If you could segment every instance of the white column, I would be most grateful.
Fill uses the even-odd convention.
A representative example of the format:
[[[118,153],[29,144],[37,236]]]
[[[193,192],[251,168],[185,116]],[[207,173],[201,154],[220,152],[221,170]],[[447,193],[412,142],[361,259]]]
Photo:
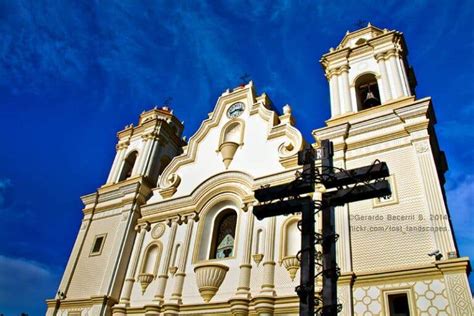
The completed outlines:
[[[142,172],[144,164],[146,164],[146,161],[148,158],[149,149],[151,145],[151,139],[149,135],[145,135],[141,137],[143,138],[142,142],[144,143],[141,150],[138,155],[138,161],[136,162],[134,167],[132,171],[132,176],[144,174]]]
[[[192,234],[194,223],[195,221],[199,220],[198,216],[199,215],[195,214],[187,217],[187,226],[186,233],[178,265],[178,269],[175,275],[175,279],[174,288],[171,299],[172,303],[180,304],[182,303],[181,299],[182,295],[184,280],[186,275],[185,270],[186,272],[186,266],[188,255]]]
[[[339,96],[338,81],[338,77],[332,73],[330,73],[329,76],[330,92],[331,112],[331,117],[339,116],[340,112]]]
[[[340,68],[341,76],[341,83],[340,88],[342,93],[343,101],[343,113],[348,113],[352,111],[351,99],[350,90],[349,78],[348,76],[349,66],[345,65]]]
[[[375,57],[378,63],[379,67],[379,71],[381,75],[382,86],[381,93],[382,98],[381,103],[384,103],[392,99],[392,97],[390,89],[390,84],[389,80],[385,61],[384,56],[383,54],[377,54]]]
[[[137,266],[144,239],[146,232],[150,230],[150,225],[151,224],[147,223],[135,226],[135,230],[139,231],[138,238],[134,248],[133,253],[130,259],[130,266],[125,281],[120,299],[120,303],[128,305],[130,302],[130,298],[134,282],[135,282],[134,276],[135,276]]]
[[[264,258],[265,260],[263,264],[263,282],[260,293],[273,296],[275,294],[274,287],[274,277],[275,263],[274,259],[275,241],[276,217],[275,216],[268,218],[267,227],[267,234],[266,238]]]
[[[113,183],[113,177],[115,170],[116,169],[119,162],[119,160],[120,150],[117,150],[114,159],[113,164],[112,164],[110,172],[107,179],[106,183],[109,184]]]
[[[114,183],[118,181],[118,178],[122,168],[125,157],[126,151],[126,147],[119,147],[118,158],[114,169],[111,178],[111,183]]]
[[[251,255],[253,234],[254,224],[253,205],[248,205],[244,207],[248,208],[246,212],[247,223],[245,239],[245,243],[243,249],[243,255],[242,262],[240,266],[240,271],[239,284],[237,290],[236,295],[248,296],[250,289],[250,278],[252,265],[251,264]]]
[[[163,302],[164,294],[168,278],[168,273],[171,256],[174,245],[175,238],[178,224],[176,219],[172,219],[174,220],[170,220],[171,224],[171,229],[168,241],[168,245],[167,250],[165,254],[161,271],[160,275],[158,277],[158,285],[156,293],[154,297],[154,301],[161,303]]]
[[[400,76],[399,69],[397,65],[397,55],[395,50],[392,50],[388,52],[388,60],[392,76],[392,78],[391,83],[393,96],[395,99],[403,96],[402,84]]]
[[[400,56],[398,59],[397,57],[397,62],[399,70],[400,75],[402,80],[403,86],[404,95],[407,96],[411,95],[410,89],[409,86],[408,79],[404,64],[403,65],[403,60]]]
[[[159,145],[159,141],[158,139],[154,137],[151,141],[152,141],[152,144],[149,155],[145,165],[144,164],[143,174],[149,176],[151,175],[151,169],[153,162],[154,159],[156,159],[156,152],[158,149]]]

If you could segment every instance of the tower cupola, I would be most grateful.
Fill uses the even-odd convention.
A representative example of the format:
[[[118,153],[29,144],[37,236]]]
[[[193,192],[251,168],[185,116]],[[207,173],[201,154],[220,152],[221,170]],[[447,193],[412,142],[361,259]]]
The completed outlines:
[[[374,27],[369,23],[367,27],[352,32],[348,31],[338,46],[330,49],[328,53],[324,54],[320,61],[322,65],[329,83],[330,89],[331,118],[361,111],[370,108],[387,104],[403,98],[414,96],[416,83],[412,68],[408,66],[407,58],[408,52],[401,32]]]

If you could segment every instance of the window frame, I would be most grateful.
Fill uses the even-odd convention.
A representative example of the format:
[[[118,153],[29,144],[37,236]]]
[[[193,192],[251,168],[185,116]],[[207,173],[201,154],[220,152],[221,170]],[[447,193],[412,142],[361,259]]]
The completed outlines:
[[[208,260],[224,260],[236,257],[235,256],[236,248],[237,231],[238,221],[238,213],[235,209],[231,208],[224,208],[217,213],[214,217],[212,224],[211,240],[209,250],[208,256]],[[218,245],[217,242],[217,233],[218,233],[216,225],[219,225],[223,218],[227,216],[232,213],[235,215],[234,238],[232,252],[230,256],[222,258],[217,258],[216,253]]]
[[[397,183],[394,174],[390,174],[386,179],[389,183],[392,194],[390,199],[384,201],[379,198],[374,198],[373,201],[373,206],[374,208],[397,204],[399,203],[397,187]]]
[[[93,240],[89,255],[90,257],[95,256],[100,256],[102,253],[105,243],[107,235],[107,233],[105,233],[101,234],[95,235]],[[98,238],[103,238],[100,248],[97,252],[94,252],[95,245],[97,241]]]
[[[410,316],[416,315],[416,308],[415,303],[416,301],[411,287],[400,287],[402,288],[390,289],[386,289],[382,290],[383,302],[383,310],[385,311],[385,315],[390,316],[390,312],[389,297],[391,295],[406,294],[407,299],[408,303],[409,313]]]

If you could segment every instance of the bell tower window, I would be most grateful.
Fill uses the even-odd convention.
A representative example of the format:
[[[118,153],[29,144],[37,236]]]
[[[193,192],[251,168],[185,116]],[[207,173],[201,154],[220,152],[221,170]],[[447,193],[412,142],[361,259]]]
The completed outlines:
[[[361,76],[356,80],[355,87],[356,92],[357,96],[357,100],[358,110],[364,110],[381,104],[379,90],[378,86],[377,79],[374,74],[368,73]]]
[[[214,259],[225,258],[232,256],[234,251],[234,245],[235,233],[236,227],[237,215],[235,211],[230,209],[226,209],[217,216],[214,224],[212,244],[211,245],[210,259]]]
[[[124,161],[123,167],[118,181],[122,181],[130,177],[132,173],[136,160],[138,154],[137,151],[132,151],[134,152],[130,153]]]

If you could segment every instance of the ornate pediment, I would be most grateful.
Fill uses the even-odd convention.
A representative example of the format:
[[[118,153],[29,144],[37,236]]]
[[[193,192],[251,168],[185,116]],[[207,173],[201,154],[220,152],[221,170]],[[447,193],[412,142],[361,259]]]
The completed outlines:
[[[175,157],[165,169],[160,177],[158,191],[163,198],[168,198],[175,195],[184,195],[188,194],[209,177],[227,170],[242,171],[257,177],[280,172],[297,166],[297,152],[302,148],[303,140],[301,133],[293,126],[294,122],[289,104],[285,106],[282,115],[278,115],[266,93],[257,97],[252,81],[246,85],[240,86],[232,90],[226,90],[218,99],[214,109],[209,115],[208,119],[204,120],[198,130],[189,140],[188,145],[180,156]]]

